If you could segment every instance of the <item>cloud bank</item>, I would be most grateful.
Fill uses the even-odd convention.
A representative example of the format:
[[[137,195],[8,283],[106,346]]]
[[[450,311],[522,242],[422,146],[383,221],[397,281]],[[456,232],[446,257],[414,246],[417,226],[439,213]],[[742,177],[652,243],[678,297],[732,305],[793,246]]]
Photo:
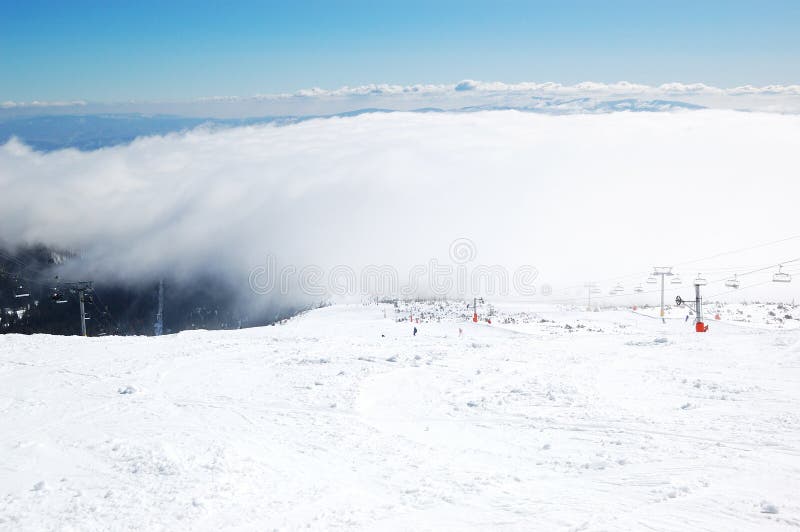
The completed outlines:
[[[169,101],[100,103],[94,102],[5,102],[0,105],[0,116],[35,114],[47,110],[53,113],[121,113],[125,112],[158,113],[224,118],[283,115],[333,114],[373,107],[405,111],[430,107],[448,110],[476,107],[511,107],[553,113],[573,113],[604,109],[603,103],[624,99],[648,101],[673,101],[707,108],[789,113],[800,113],[800,85],[741,86],[729,88],[716,87],[701,83],[667,83],[655,86],[627,82],[605,83],[590,81],[569,85],[552,82],[528,82],[512,83],[463,80],[452,84],[417,84],[411,85],[373,84],[341,87],[337,89],[310,88],[289,93],[263,94],[248,96],[215,96],[188,101]]]
[[[487,93],[518,93],[534,95],[585,96],[590,94],[608,96],[637,96],[641,95],[660,96],[673,96],[691,94],[722,95],[739,96],[764,94],[800,96],[800,85],[770,85],[761,87],[748,85],[731,88],[720,88],[700,83],[669,83],[653,86],[622,81],[614,83],[584,82],[573,85],[568,85],[552,82],[539,83],[535,82],[508,83],[502,82],[488,82],[472,80],[464,80],[454,84],[429,84],[407,85],[373,84],[351,87],[347,86],[333,90],[316,88],[275,95],[255,96],[262,98],[323,97],[379,94],[441,94],[471,91]]]
[[[84,101],[80,100],[68,101],[41,101],[35,100],[28,102],[24,102],[6,101],[0,102],[0,109],[40,109],[66,107],[72,108],[79,107],[83,107],[88,104]]]
[[[403,272],[434,258],[447,263],[450,243],[464,237],[476,244],[475,263],[509,267],[532,265],[538,269],[540,282],[558,286],[645,270],[796,232],[796,205],[800,184],[795,176],[800,160],[800,116],[707,110],[688,113],[624,113],[553,116],[507,111],[464,113],[395,113],[312,120],[283,126],[267,125],[216,130],[201,128],[182,134],[141,138],[128,145],[87,152],[64,150],[41,154],[14,140],[0,147],[0,239],[10,244],[41,243],[79,251],[82,259],[74,276],[130,281],[168,275],[183,280],[210,273],[224,276],[245,293],[250,272],[272,255],[280,265],[335,267],[392,264]],[[760,256],[767,263],[785,256]]]

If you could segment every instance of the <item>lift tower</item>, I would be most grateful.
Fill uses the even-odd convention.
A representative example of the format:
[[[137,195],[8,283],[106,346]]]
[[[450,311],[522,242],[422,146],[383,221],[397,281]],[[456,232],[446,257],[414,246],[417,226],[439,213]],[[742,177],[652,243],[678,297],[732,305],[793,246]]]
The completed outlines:
[[[663,320],[665,314],[664,307],[664,300],[665,278],[667,276],[673,276],[672,267],[661,267],[655,266],[652,276],[661,276],[660,301],[660,316]]]
[[[90,318],[86,312],[84,304],[93,303],[93,285],[92,281],[63,282],[58,281],[58,277],[56,277],[57,284],[51,297],[56,303],[65,303],[68,301],[64,296],[65,291],[78,296],[81,326],[81,335],[85,337],[87,333],[86,321]]]
[[[695,328],[696,332],[708,332],[708,325],[705,325],[703,321],[702,298],[700,292],[700,287],[708,283],[706,280],[698,274],[698,276],[694,282],[696,299],[693,301],[685,301],[679,296],[676,297],[676,305],[681,306],[685,303],[695,303]]]

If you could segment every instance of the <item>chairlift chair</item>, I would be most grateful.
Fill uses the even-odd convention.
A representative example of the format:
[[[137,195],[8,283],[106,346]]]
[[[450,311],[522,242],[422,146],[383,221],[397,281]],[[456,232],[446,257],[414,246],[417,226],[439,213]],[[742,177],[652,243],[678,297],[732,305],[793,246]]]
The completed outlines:
[[[17,298],[22,298],[31,296],[29,292],[25,290],[23,285],[18,285],[14,290],[14,297]]]
[[[738,289],[740,285],[737,275],[735,274],[733,278],[728,280],[725,282],[725,286],[731,288]]]
[[[694,283],[696,285],[703,286],[708,284],[708,281],[698,273],[698,276],[695,278]]]
[[[657,279],[653,276],[649,276],[646,282],[649,284],[655,284],[657,283]]]
[[[64,297],[64,295],[60,289],[57,286],[52,289],[52,291],[50,298],[56,303],[59,304],[67,303],[68,300]]]
[[[791,275],[782,271],[782,265],[779,265],[779,270],[773,276],[773,282],[779,282],[786,283],[791,282]]]
[[[68,302],[68,300],[60,293],[56,292],[51,295],[51,299],[54,300],[55,303],[59,304],[63,304]]]
[[[644,290],[641,284],[634,289],[634,291],[638,293],[642,293]]]
[[[683,283],[678,275],[675,275],[670,281],[671,284],[675,284],[675,285]]]

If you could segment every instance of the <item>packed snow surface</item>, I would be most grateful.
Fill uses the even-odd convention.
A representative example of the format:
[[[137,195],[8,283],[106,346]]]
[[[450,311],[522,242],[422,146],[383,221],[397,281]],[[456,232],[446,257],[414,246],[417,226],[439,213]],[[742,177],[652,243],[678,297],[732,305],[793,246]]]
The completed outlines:
[[[339,529],[462,530],[797,530],[800,524],[800,330],[772,323],[736,322],[736,311],[724,314],[701,335],[677,313],[665,321],[626,309],[595,312],[552,307],[498,307],[491,323],[470,323],[464,303],[335,306],[314,310],[277,326],[237,331],[194,331],[156,338],[120,337],[96,338],[0,335],[0,530],[250,530]],[[767,311],[753,306],[744,315]]]

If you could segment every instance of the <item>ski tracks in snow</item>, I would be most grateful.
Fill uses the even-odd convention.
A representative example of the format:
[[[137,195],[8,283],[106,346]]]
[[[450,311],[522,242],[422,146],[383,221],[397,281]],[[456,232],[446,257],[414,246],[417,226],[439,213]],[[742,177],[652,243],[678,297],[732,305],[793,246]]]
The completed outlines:
[[[737,329],[696,336],[675,324],[612,312],[578,316],[586,327],[576,327],[575,315],[554,310],[546,321],[505,328],[444,320],[418,324],[419,334],[412,337],[410,324],[383,318],[383,307],[337,306],[306,313],[280,326],[237,331],[196,331],[158,338],[118,338],[0,337],[0,529],[46,530],[299,529],[412,529],[671,530],[796,529],[800,524],[800,415],[800,364],[796,364],[796,333]]]

